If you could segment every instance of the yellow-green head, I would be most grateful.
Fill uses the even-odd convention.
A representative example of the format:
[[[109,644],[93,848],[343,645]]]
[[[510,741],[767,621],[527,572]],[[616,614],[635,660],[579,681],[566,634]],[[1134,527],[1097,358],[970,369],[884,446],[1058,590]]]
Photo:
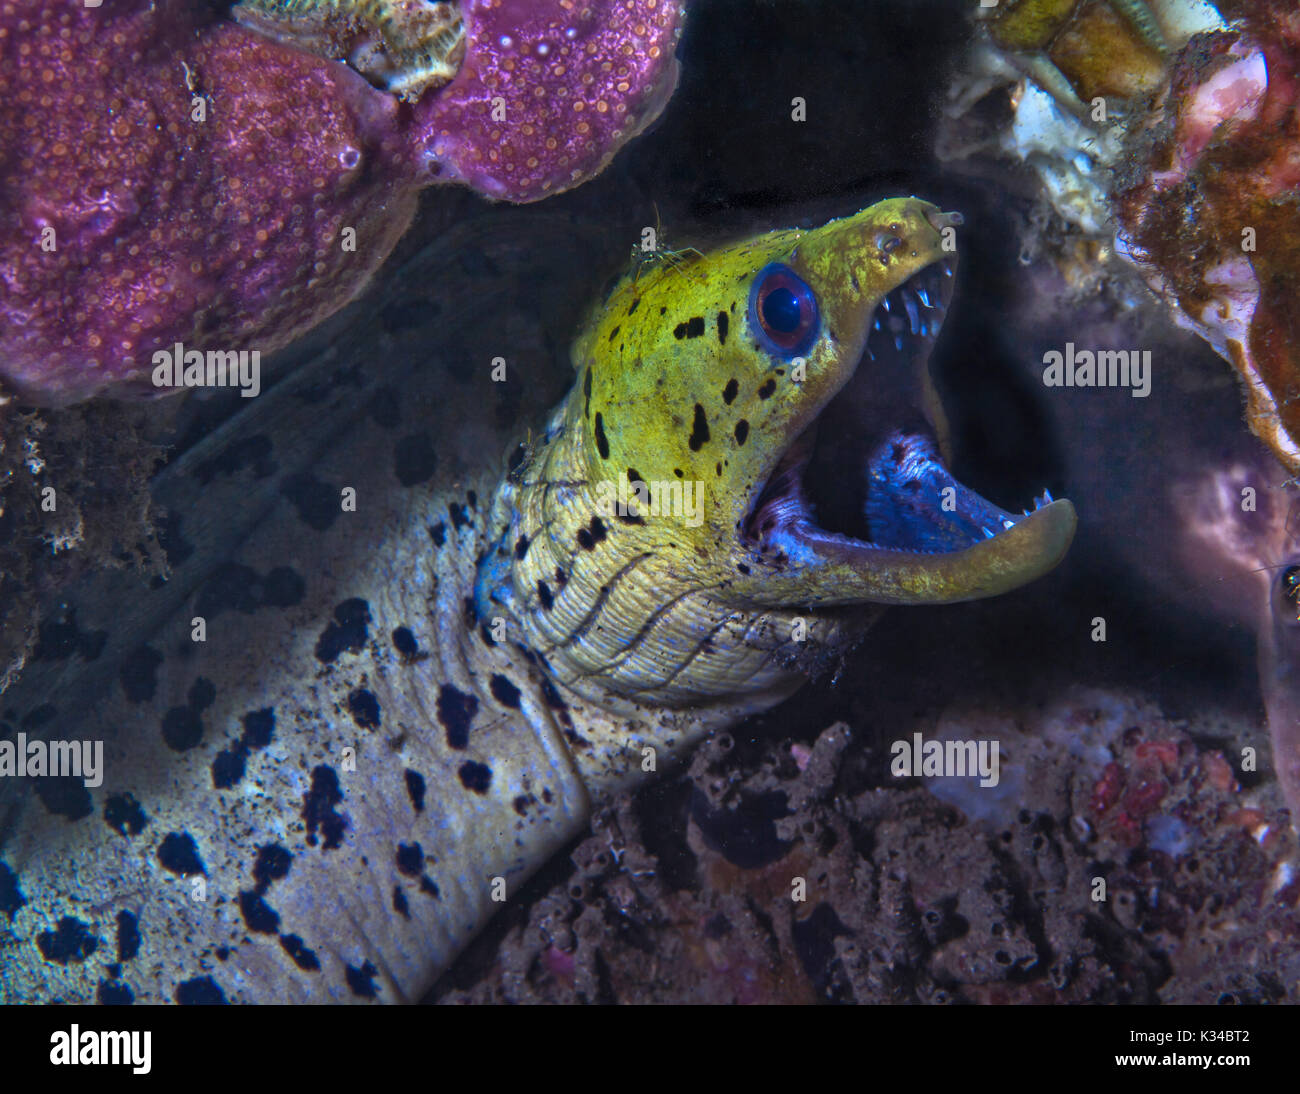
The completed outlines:
[[[1069,502],[1044,502],[1027,515],[1006,513],[953,480],[942,464],[947,432],[928,372],[928,358],[952,292],[958,218],[918,199],[892,199],[817,229],[773,232],[625,280],[598,309],[573,347],[578,384],[511,489],[514,517],[501,551],[511,548],[510,578],[494,599],[508,604],[533,645],[561,681],[594,699],[661,707],[760,706],[794,689],[801,675],[834,658],[871,615],[854,606],[951,602],[1002,593],[1040,576],[1062,559],[1076,522]]]

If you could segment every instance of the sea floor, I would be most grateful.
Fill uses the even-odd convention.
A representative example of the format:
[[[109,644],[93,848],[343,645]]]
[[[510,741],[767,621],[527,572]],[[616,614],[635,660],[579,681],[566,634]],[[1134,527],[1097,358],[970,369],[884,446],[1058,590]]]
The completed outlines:
[[[858,1003],[1264,1003],[1294,1001],[1300,988],[1297,843],[1275,783],[1239,770],[1242,748],[1268,749],[1264,727],[1242,711],[1208,710],[1174,718],[1149,696],[1127,687],[1056,686],[1039,679],[1014,696],[985,694],[936,705],[894,694],[880,703],[850,702],[848,718],[821,726],[788,708],[708,743],[685,771],[599,813],[590,835],[551,865],[472,947],[430,995],[435,1002]],[[999,786],[985,789],[971,779],[897,779],[890,774],[890,744],[915,734],[998,740],[1002,759]]]

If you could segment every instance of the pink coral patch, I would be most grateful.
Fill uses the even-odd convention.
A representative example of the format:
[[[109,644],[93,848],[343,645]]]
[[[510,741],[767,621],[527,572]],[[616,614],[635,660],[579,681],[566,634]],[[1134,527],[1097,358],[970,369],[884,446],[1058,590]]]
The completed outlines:
[[[471,42],[459,77],[412,108],[373,88],[347,66],[279,44],[186,0],[113,0],[96,8],[34,0],[0,0],[0,381],[29,401],[60,406],[100,394],[153,395],[154,353],[161,349],[272,352],[317,324],[360,292],[409,224],[419,188],[433,181],[462,181],[497,199],[529,202],[590,178],[662,109],[676,82],[674,51],[682,20],[680,0],[466,0]]]
[[[152,351],[179,342],[189,348],[275,350],[357,293],[406,227],[414,208],[410,183],[363,165],[377,150],[360,130],[348,100],[361,78],[229,24],[198,25],[185,6],[171,5],[165,20],[145,4],[66,9],[52,15],[43,0],[6,0],[0,4],[0,280],[0,364],[5,382],[34,401],[61,405],[103,392],[152,394]],[[343,249],[343,228],[356,230],[357,248]]]
[[[473,0],[467,6],[470,45],[458,77],[436,95],[426,96],[415,109],[422,141],[417,153],[422,170],[464,181],[487,194],[517,202],[535,200],[567,189],[598,172],[618,148],[657,116],[675,86],[678,68],[673,56],[682,21],[681,5],[671,0]]]

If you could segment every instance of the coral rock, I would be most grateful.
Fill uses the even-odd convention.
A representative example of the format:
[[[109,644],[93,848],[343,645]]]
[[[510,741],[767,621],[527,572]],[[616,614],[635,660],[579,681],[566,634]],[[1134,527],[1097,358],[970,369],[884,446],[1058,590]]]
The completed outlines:
[[[87,9],[70,6],[52,17],[41,0],[8,0],[0,5],[0,151],[0,352],[5,381],[27,400],[66,404],[112,389],[117,393],[151,392],[152,352],[165,347],[275,350],[343,304],[361,288],[408,224],[414,208],[411,186],[370,163],[381,151],[366,136],[347,100],[354,84],[372,94],[359,76],[231,25],[200,27],[176,4],[162,6],[163,18],[144,3]],[[343,228],[356,230],[356,252],[343,250]]]
[[[1175,319],[1199,333],[1236,367],[1245,381],[1250,425],[1294,474],[1300,467],[1300,317],[1293,306],[1300,272],[1300,203],[1297,199],[1300,150],[1300,17],[1289,0],[1264,0],[1248,4],[1223,4],[1225,15],[1242,17],[1245,28],[1194,38],[1173,63],[1163,100],[1147,128],[1132,135],[1130,150],[1138,165],[1120,179],[1115,203],[1121,226],[1120,243],[1143,268],[1154,288],[1176,306]]]
[[[410,107],[342,64],[287,45],[179,0],[118,0],[93,9],[69,4],[52,13],[43,0],[0,0],[0,379],[25,401],[59,406],[100,394],[155,395],[153,354],[165,349],[272,352],[318,323],[358,294],[410,224],[418,188],[433,181],[462,181],[497,199],[532,201],[589,179],[661,110],[677,79],[673,53],[682,18],[679,0],[481,0],[464,4],[470,39],[457,77]]]
[[[478,0],[467,10],[470,46],[458,76],[438,94],[424,97],[416,108],[422,168],[466,182],[490,196],[525,202],[560,192],[599,172],[619,147],[657,117],[676,85],[675,43],[681,28],[681,5],[670,0],[619,0],[603,3],[537,3],[533,0]]]

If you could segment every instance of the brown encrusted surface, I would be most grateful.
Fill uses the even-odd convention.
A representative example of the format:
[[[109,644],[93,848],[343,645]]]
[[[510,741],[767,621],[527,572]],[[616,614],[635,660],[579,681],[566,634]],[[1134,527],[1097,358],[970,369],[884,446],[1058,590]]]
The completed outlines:
[[[1059,33],[1048,52],[1049,57],[1069,79],[1076,92],[1083,101],[1090,102],[1097,96],[1115,96],[1131,98],[1148,94],[1158,86],[1162,75],[1161,57],[1151,46],[1144,42],[1128,20],[1105,3],[1093,2],[1080,10],[1075,20]]]
[[[1251,262],[1261,294],[1249,328],[1249,355],[1277,404],[1282,424],[1293,438],[1300,435],[1300,322],[1294,304],[1300,260],[1300,205],[1295,150],[1300,131],[1296,94],[1300,79],[1300,19],[1291,0],[1239,0],[1223,5],[1227,17],[1241,20],[1243,30],[1195,37],[1172,61],[1167,87],[1147,130],[1136,129],[1126,147],[1126,163],[1117,174],[1114,203],[1118,221],[1168,284],[1183,311],[1195,319],[1223,292],[1205,276],[1228,259],[1244,254]],[[1186,113],[1197,89],[1227,64],[1239,59],[1227,53],[1235,45],[1242,51],[1262,50],[1267,64],[1268,88],[1253,118],[1226,120],[1190,165],[1185,178],[1173,184],[1157,183],[1157,173],[1171,169],[1189,138]],[[1254,250],[1243,250],[1244,228],[1255,232]],[[1272,427],[1264,421],[1253,421],[1257,433],[1267,440]]]
[[[570,860],[482,939],[434,992],[439,1002],[1275,1002],[1295,999],[1300,987],[1300,884],[1277,885],[1298,849],[1272,781],[1243,791],[1217,743],[1239,760],[1244,745],[1268,749],[1257,726],[1238,741],[1235,722],[1212,713],[1187,721],[1168,719],[1151,702],[1117,690],[1073,689],[1006,707],[957,705],[888,730],[835,723],[809,741],[760,737],[741,743],[725,734],[702,749],[685,775],[604,812]],[[988,814],[972,820],[915,781],[889,775],[888,744],[913,732],[999,739],[1003,757],[1002,785],[960,794],[965,807]],[[807,901],[791,900],[792,879],[806,878]]]
[[[108,567],[135,566],[150,574],[163,572],[164,558],[156,538],[156,517],[147,485],[164,450],[156,440],[175,409],[167,404],[92,403],[57,411],[26,410],[11,403],[3,408],[4,434],[0,456],[0,693],[7,687],[38,648],[42,625],[62,622],[42,610],[42,604],[85,572]]]

